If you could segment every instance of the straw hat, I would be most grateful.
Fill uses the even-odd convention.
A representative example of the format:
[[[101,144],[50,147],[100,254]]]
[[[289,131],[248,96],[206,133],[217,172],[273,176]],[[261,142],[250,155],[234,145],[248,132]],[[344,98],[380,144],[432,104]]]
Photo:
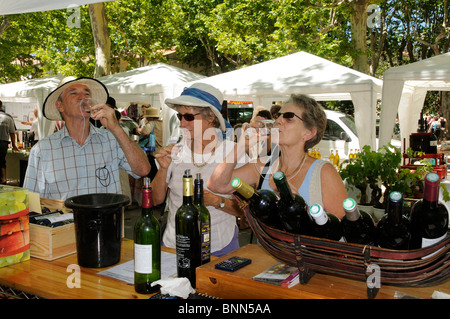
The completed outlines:
[[[150,107],[145,109],[143,117],[145,118],[149,117],[154,118],[160,118],[159,110],[153,107]]]
[[[225,131],[227,127],[231,127],[227,121],[223,117],[221,113],[222,108],[223,96],[221,92],[217,89],[209,84],[201,83],[193,83],[189,88],[185,88],[179,97],[171,99],[166,99],[165,102],[169,107],[174,109],[178,106],[209,107],[218,119],[220,123],[220,127],[221,131]]]
[[[59,121],[63,120],[60,113],[56,107],[56,103],[59,97],[64,91],[66,89],[75,84],[84,84],[90,89],[92,98],[99,103],[106,103],[109,96],[106,86],[99,81],[95,79],[86,77],[81,77],[77,79],[73,79],[73,77],[63,79],[61,85],[50,93],[45,100],[43,106],[43,114],[46,118],[50,120]]]

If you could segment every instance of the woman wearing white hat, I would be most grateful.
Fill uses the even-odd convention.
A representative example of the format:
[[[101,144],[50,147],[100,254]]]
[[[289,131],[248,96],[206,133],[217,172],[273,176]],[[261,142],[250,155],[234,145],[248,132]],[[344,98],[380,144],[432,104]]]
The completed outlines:
[[[221,92],[212,86],[201,83],[196,83],[185,89],[179,97],[172,99],[166,99],[165,103],[178,112],[177,116],[180,121],[180,126],[183,132],[183,137],[179,145],[165,147],[155,156],[159,165],[159,169],[152,183],[153,199],[155,205],[162,203],[166,197],[167,191],[167,202],[169,211],[167,224],[163,236],[164,245],[175,248],[175,215],[177,210],[182,204],[182,177],[185,170],[189,169],[193,177],[200,173],[205,183],[216,167],[225,157],[228,151],[233,150],[234,142],[224,139],[223,134],[230,126],[224,119],[221,114],[223,96]],[[243,214],[231,196],[210,193],[205,185],[204,200],[211,216],[211,255],[220,256],[239,248],[237,233],[236,217]]]

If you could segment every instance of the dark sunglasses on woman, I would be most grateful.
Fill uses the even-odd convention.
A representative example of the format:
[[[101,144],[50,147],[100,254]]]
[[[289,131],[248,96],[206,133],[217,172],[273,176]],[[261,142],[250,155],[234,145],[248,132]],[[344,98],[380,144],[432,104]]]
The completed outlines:
[[[185,120],[191,122],[189,121],[193,121],[195,118],[195,116],[201,114],[201,113],[192,114],[188,113],[184,114],[177,113],[177,118],[181,121],[184,116],[184,118]]]
[[[276,114],[275,113],[274,118],[277,119],[281,116],[284,118],[282,119],[291,119],[295,117],[296,117],[302,121],[304,120],[293,112],[286,112],[282,113],[280,112]]]

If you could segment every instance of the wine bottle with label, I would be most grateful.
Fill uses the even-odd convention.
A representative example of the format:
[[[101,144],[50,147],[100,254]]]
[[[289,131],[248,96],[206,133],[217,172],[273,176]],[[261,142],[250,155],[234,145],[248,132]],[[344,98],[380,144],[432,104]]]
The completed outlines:
[[[211,245],[211,219],[210,212],[204,204],[203,191],[203,180],[200,173],[198,173],[194,182],[194,204],[197,208],[199,210],[201,238],[201,248],[202,264],[208,263],[210,261]]]
[[[193,180],[190,174],[190,170],[186,170],[183,177],[183,203],[176,212],[175,220],[176,242],[176,248],[177,270],[178,277],[184,277],[188,278],[193,288],[195,288],[196,282],[196,268],[201,265],[201,242],[200,221],[199,212],[193,201]]]
[[[293,193],[287,181],[285,174],[279,170],[273,176],[276,185],[280,194],[280,198],[277,203],[278,212],[283,228],[288,232],[296,234],[302,234],[307,235],[311,234],[312,222],[311,218],[308,213],[308,206],[305,200],[299,194]]]
[[[73,213],[65,213],[65,214],[61,211],[57,210],[57,211],[40,214],[34,214],[28,218],[30,223],[44,226],[49,227],[56,227],[72,223],[74,222],[74,218]]]
[[[231,183],[231,186],[247,200],[249,207],[252,216],[256,218],[266,225],[272,226],[278,228],[282,228],[280,219],[277,212],[277,203],[278,199],[277,195],[273,192],[269,190],[256,190],[252,187],[243,181],[239,178],[234,178]]]
[[[411,236],[410,228],[411,226],[409,220],[402,215],[403,205],[403,197],[401,193],[396,191],[394,191],[389,194],[389,199],[387,205],[387,212],[380,220],[377,225],[376,232],[376,243],[379,247],[396,250],[408,250],[410,246]]]
[[[375,241],[375,226],[372,217],[368,213],[359,210],[355,202],[352,198],[348,198],[343,201],[343,206],[345,213],[341,220],[341,223],[344,237],[347,242],[361,244],[366,244],[373,245]]]
[[[439,196],[440,178],[438,174],[434,173],[428,173],[425,178],[423,198],[415,203],[412,208],[410,213],[411,229],[411,242],[410,249],[424,248],[440,241],[445,238],[448,230],[448,220],[449,216],[446,207],[438,201]]]
[[[312,204],[309,210],[309,213],[313,219],[315,223],[313,226],[311,235],[316,237],[329,239],[339,241],[344,241],[341,224],[339,218],[333,214],[326,212],[321,205],[317,204]]]
[[[144,294],[155,293],[160,289],[159,285],[151,286],[151,284],[161,278],[161,241],[160,226],[158,221],[153,214],[150,181],[148,177],[144,177],[144,183],[142,191],[142,212],[135,225],[134,230],[134,285],[136,292]]]

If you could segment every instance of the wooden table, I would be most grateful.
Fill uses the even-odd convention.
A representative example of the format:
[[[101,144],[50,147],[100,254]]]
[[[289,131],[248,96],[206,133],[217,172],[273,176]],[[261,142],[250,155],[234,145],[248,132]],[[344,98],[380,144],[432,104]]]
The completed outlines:
[[[273,265],[279,261],[269,254],[259,245],[250,244],[241,248],[226,256],[222,257],[211,263],[202,266],[197,269],[197,292],[220,298],[233,299],[344,299],[367,299],[367,287],[365,282],[316,273],[306,285],[298,284],[290,289],[250,279]],[[430,298],[435,289],[450,295],[450,280],[444,283],[436,286],[423,288],[401,287],[382,285],[376,297],[378,299],[393,299],[396,291],[412,296],[422,298]],[[232,273],[215,269],[214,264],[232,256],[238,256],[252,259],[252,263]]]
[[[99,272],[110,267],[97,269],[93,268],[85,268],[81,267],[81,288],[68,288],[67,283],[67,279],[73,272],[68,272],[67,267],[72,264],[77,264],[77,255],[73,254],[53,261],[47,261],[32,257],[29,261],[5,267],[0,269],[0,284],[15,289],[44,298],[55,299],[117,299],[121,298],[130,299],[147,299],[150,295],[135,293],[134,286],[122,281],[105,276],[96,274]],[[133,259],[133,241],[125,238],[122,242],[121,258],[119,263],[124,263]],[[163,248],[164,251],[175,252],[174,249]]]
[[[320,274],[315,274],[307,285],[297,285],[291,288],[285,288],[252,280],[251,278],[275,264],[277,260],[266,252],[261,246],[250,244],[239,249],[225,256],[215,259],[210,263],[197,268],[197,292],[219,298],[238,299],[346,299],[367,298],[365,282]],[[67,266],[78,263],[76,253],[53,261],[47,261],[31,257],[29,261],[0,268],[0,285],[5,286],[44,298],[57,299],[146,299],[152,296],[135,293],[134,286],[121,281],[97,273],[107,268],[96,269],[92,268],[81,268],[81,288],[68,288],[67,281],[72,272],[67,271]],[[421,288],[382,286],[376,297],[380,299],[392,299],[396,291],[419,298],[429,298],[436,289],[450,295],[450,281],[433,287]],[[213,269],[216,263],[234,255],[251,258],[253,263],[233,273]],[[120,264],[133,259],[133,241],[125,238],[122,243],[121,257]],[[175,253],[175,250],[163,247],[164,251]]]

